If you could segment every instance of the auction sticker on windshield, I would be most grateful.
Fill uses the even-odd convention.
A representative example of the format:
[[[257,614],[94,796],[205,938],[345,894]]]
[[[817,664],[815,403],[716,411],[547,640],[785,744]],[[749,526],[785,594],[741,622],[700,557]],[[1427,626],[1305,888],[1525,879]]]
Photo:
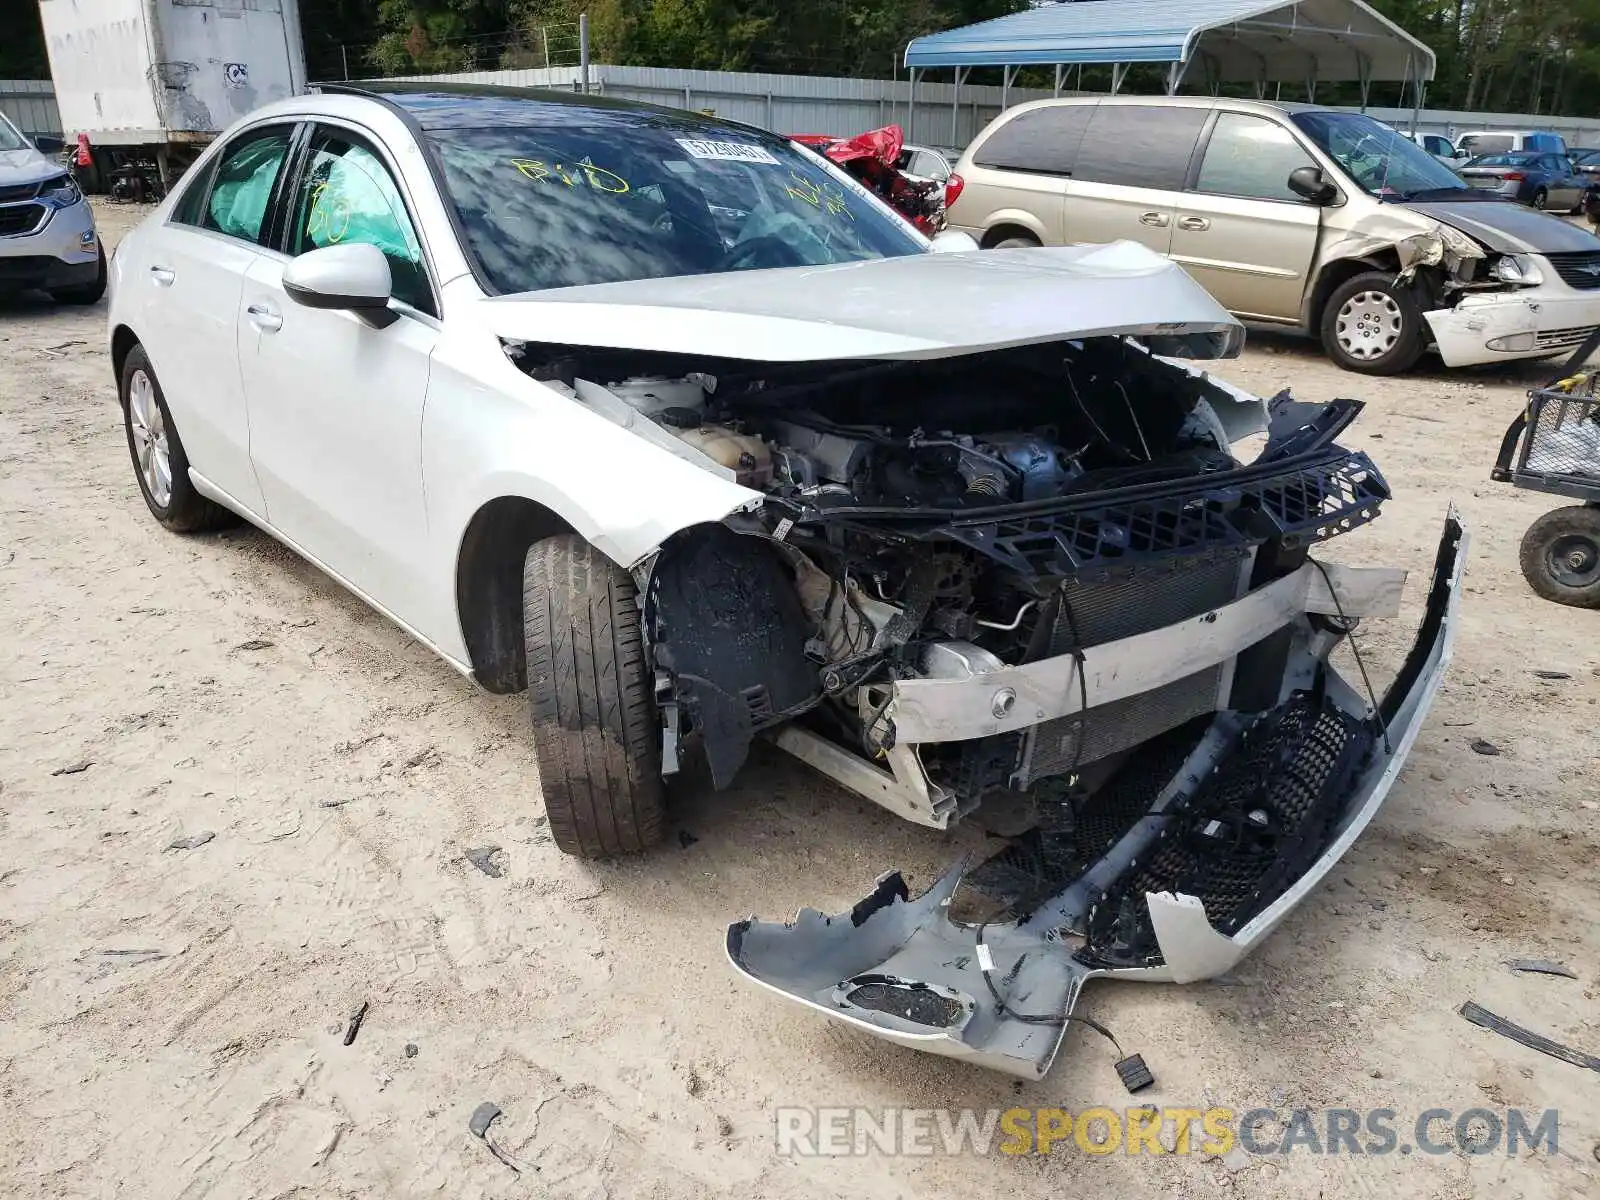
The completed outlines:
[[[771,152],[761,146],[714,140],[676,138],[676,142],[691,156],[698,159],[749,162],[778,165],[778,160]]]

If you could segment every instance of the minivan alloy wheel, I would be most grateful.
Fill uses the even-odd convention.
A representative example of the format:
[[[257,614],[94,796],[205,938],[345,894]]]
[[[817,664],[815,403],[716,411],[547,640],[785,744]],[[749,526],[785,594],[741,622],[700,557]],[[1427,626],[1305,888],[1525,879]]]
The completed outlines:
[[[167,430],[161,409],[155,398],[153,382],[144,370],[136,370],[129,383],[129,419],[137,464],[152,500],[159,506],[166,507],[170,502],[172,491],[172,476],[170,452]]]
[[[1391,351],[1403,333],[1404,316],[1394,297],[1381,292],[1369,290],[1352,295],[1339,310],[1336,320],[1336,335],[1340,345],[1353,359],[1367,360],[1379,358]]]

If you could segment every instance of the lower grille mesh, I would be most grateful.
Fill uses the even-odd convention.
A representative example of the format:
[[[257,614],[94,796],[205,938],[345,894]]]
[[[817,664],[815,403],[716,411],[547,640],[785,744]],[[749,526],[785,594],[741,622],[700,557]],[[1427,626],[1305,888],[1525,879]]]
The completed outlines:
[[[1161,960],[1144,895],[1154,892],[1171,892],[1199,897],[1213,928],[1232,936],[1296,880],[1323,850],[1336,824],[1350,778],[1372,747],[1372,730],[1326,702],[1302,692],[1255,724],[1204,786],[1175,807],[1151,855],[1125,872],[1090,911],[1087,956],[1112,965],[1147,965]]]

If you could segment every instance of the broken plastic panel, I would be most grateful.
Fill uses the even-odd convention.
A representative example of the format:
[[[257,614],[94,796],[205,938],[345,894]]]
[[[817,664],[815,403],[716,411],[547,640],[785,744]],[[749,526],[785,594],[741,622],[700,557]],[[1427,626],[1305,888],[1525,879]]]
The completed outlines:
[[[727,954],[744,979],[876,1037],[1029,1078],[1043,1077],[1054,1061],[1084,985],[1096,977],[1181,983],[1221,976],[1256,948],[1321,880],[1373,819],[1417,736],[1449,659],[1467,537],[1453,510],[1446,520],[1419,635],[1389,689],[1376,706],[1325,662],[1339,636],[1314,615],[1300,618],[1280,677],[1256,683],[1278,699],[1260,711],[1225,710],[1182,726],[1131,756],[1074,811],[1064,802],[1057,839],[1045,821],[1027,864],[994,860],[973,872],[959,862],[915,900],[895,873],[850,912],[831,916],[807,908],[789,923],[742,920],[727,931]]]

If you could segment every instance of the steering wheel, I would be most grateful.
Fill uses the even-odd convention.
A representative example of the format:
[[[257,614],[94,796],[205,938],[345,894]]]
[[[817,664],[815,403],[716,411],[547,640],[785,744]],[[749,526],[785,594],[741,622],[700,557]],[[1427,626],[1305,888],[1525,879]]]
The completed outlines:
[[[781,238],[771,235],[762,235],[739,243],[730,250],[723,264],[725,270],[735,270],[757,268],[761,265],[756,260],[766,253],[773,250],[779,251],[784,259],[790,260],[777,265],[793,265],[794,254],[788,244]]]

